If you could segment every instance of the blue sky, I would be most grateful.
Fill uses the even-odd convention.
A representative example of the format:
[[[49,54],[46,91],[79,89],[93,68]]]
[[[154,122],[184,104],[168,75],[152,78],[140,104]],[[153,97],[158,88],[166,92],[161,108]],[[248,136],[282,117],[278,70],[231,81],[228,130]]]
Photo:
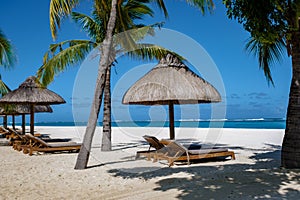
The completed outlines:
[[[243,48],[249,35],[236,21],[227,19],[223,5],[217,1],[214,13],[203,16],[198,10],[186,4],[182,1],[166,1],[170,19],[165,20],[160,11],[154,6],[155,18],[147,18],[144,23],[149,24],[165,21],[164,28],[175,31],[188,37],[200,44],[214,62],[224,83],[225,94],[222,98],[226,104],[226,114],[223,118],[285,118],[286,112],[291,74],[291,60],[286,56],[279,63],[272,66],[272,71],[275,87],[268,85],[263,73],[258,67],[257,59],[246,52]],[[8,71],[0,69],[2,78],[13,90],[30,75],[35,75],[36,71],[42,64],[43,55],[53,41],[51,37],[49,26],[49,2],[34,0],[21,1],[13,0],[1,1],[0,14],[0,28],[14,45],[17,55],[18,61],[14,68]],[[116,95],[116,91],[120,85],[120,80],[124,80],[129,77],[133,77],[132,82],[140,77],[158,62],[152,61],[148,63],[130,60],[122,57],[116,67],[112,72],[112,84],[114,95],[112,101],[114,120],[126,120],[128,116],[118,114],[122,109],[128,111],[131,119],[138,120],[166,118],[167,113],[164,107],[150,107],[121,105],[122,91]],[[53,105],[54,113],[50,114],[37,114],[36,121],[73,121],[72,107],[76,104],[77,96],[72,93],[79,73],[82,66],[70,67],[65,73],[58,75],[49,88],[62,96],[68,102],[63,105]],[[193,118],[201,118],[206,119],[211,117],[211,105],[202,105],[194,107],[176,106],[175,111],[175,117],[188,119]],[[66,19],[58,33],[58,41],[69,39],[84,39],[88,37],[70,19]],[[90,1],[83,1],[78,10],[89,14]],[[90,83],[89,88],[93,91],[94,84]],[[91,98],[85,95],[85,99],[88,103]],[[191,66],[194,70],[199,66]],[[174,43],[181,43],[174,39]],[[83,121],[86,116],[81,115]],[[196,108],[198,112],[193,112]]]

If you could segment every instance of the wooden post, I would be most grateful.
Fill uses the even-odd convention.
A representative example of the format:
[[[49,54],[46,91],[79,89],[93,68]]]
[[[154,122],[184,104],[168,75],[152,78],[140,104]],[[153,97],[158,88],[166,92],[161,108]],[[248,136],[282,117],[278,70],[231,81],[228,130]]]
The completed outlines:
[[[16,128],[15,127],[15,115],[12,115],[12,127],[15,131]]]
[[[170,138],[171,140],[175,139],[175,135],[174,124],[174,106],[173,102],[169,102],[169,122]]]
[[[26,124],[25,119],[25,114],[22,114],[22,133],[25,134],[25,122]]]
[[[3,127],[6,128],[7,128],[7,116],[6,114],[3,118]]]
[[[31,104],[30,107],[30,132],[33,136],[34,134],[34,104]]]

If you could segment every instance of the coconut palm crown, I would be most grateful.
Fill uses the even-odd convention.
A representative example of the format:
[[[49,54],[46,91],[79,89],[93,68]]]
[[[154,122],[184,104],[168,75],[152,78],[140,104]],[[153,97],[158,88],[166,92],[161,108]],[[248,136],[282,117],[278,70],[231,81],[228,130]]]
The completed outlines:
[[[0,28],[0,66],[7,68],[8,68],[12,67],[16,60],[16,57],[14,53],[12,44],[11,43],[6,37]]]
[[[13,50],[13,47],[10,41],[9,41],[1,30],[0,28],[0,67],[4,67],[5,69],[13,67],[14,64],[16,60],[16,56]],[[10,90],[7,85],[3,82],[1,75],[0,76],[0,96],[2,96],[9,92]]]
[[[53,39],[56,39],[57,35],[57,29],[59,29],[61,25],[61,20],[70,15],[71,14],[73,9],[78,6],[81,1],[79,0],[51,0],[50,3],[50,26],[51,32]],[[187,3],[199,9],[203,14],[207,11],[211,12],[214,8],[214,4],[212,0],[186,0]],[[142,0],[138,2],[145,3],[151,3],[151,2],[157,5],[160,10],[162,10],[166,18],[168,17],[168,12],[165,4],[163,0],[150,0],[146,1]],[[94,0],[95,2],[96,3],[104,5],[111,5],[111,0]],[[110,10],[107,8],[111,8],[111,6],[109,7],[105,6],[106,8],[106,14],[108,18],[109,16]],[[125,0],[117,0],[117,5],[118,5],[122,4]],[[107,21],[108,23],[108,19],[107,17]]]
[[[69,40],[50,45],[49,51],[44,55],[43,64],[39,69],[37,73],[37,76],[41,81],[43,85],[47,85],[51,83],[56,75],[66,70],[67,66],[75,66],[81,63],[92,50],[99,47],[101,51],[101,44],[105,37],[108,19],[109,17],[110,4],[107,3],[103,4],[98,1],[95,1],[91,18],[87,15],[75,12],[70,13],[72,18],[77,24],[79,24],[82,30],[86,31],[90,39],[88,40]],[[153,11],[145,4],[149,2],[148,0],[139,1],[133,0],[125,1],[117,8],[119,14],[118,14],[116,26],[114,32],[117,33],[122,33],[124,37],[115,41],[113,51],[110,60],[113,62],[117,53],[121,53],[124,49],[132,57],[136,56],[143,59],[151,59],[155,58],[159,59],[166,55],[168,51],[155,45],[147,44],[136,44],[136,41],[141,39],[148,34],[153,34],[153,26],[161,26],[160,22],[151,26],[146,26],[143,24],[135,24],[134,20],[141,20],[145,15],[153,16]],[[135,31],[131,31],[128,34],[124,31],[136,29]]]
[[[223,0],[223,1],[227,8],[228,17],[237,19],[251,35],[246,47],[249,51],[255,54],[258,58],[260,68],[262,68],[268,81],[274,84],[271,74],[270,66],[281,59],[286,51],[292,59],[292,77],[289,96],[289,100],[286,119],[286,126],[284,138],[282,145],[281,162],[282,166],[288,168],[300,168],[300,109],[300,56],[300,0]]]

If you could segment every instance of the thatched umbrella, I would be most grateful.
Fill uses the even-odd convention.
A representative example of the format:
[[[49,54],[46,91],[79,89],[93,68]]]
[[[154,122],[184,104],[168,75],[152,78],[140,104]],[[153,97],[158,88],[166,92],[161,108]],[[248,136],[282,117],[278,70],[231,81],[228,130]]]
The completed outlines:
[[[191,104],[221,102],[221,97],[218,91],[209,83],[190,70],[188,67],[178,60],[178,58],[170,54],[168,54],[165,58],[161,59],[158,65],[157,65],[128,89],[123,98],[122,104],[131,104],[154,105],[169,105],[170,140],[175,138],[174,127],[174,104]]]
[[[0,103],[5,104],[21,104],[30,105],[30,131],[33,135],[34,131],[34,106],[37,105],[41,105],[60,104],[65,103],[65,101],[62,97],[48,89],[42,86],[39,82],[36,77],[32,76],[26,79],[19,87],[19,88],[12,91],[3,96],[0,100]]]
[[[30,105],[14,104],[16,105],[7,104],[9,105],[4,105],[0,106],[0,115],[6,116],[11,115],[13,118],[13,128],[15,128],[15,122],[14,117],[17,115],[22,115],[22,131],[24,135],[25,133],[25,116],[26,114],[30,114]],[[34,113],[47,112],[52,113],[53,111],[50,105],[35,105],[34,108]]]

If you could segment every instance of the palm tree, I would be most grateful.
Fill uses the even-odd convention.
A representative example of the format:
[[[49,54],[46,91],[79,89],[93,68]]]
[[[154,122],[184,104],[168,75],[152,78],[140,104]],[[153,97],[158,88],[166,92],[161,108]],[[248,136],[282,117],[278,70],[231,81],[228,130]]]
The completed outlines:
[[[9,87],[6,85],[2,79],[2,77],[0,74],[0,98],[6,94],[11,91]]]
[[[238,20],[251,35],[251,37],[246,45],[246,48],[257,56],[259,61],[259,65],[263,70],[267,79],[270,83],[274,84],[271,75],[270,65],[279,60],[284,55],[285,49],[292,60],[292,75],[286,121],[286,126],[284,138],[282,146],[281,161],[281,165],[286,168],[300,168],[300,108],[300,54],[300,0],[263,0],[259,1],[243,0],[223,0],[223,3],[226,5],[229,18],[234,18]]]
[[[66,66],[76,64],[81,62],[91,50],[99,46],[103,40],[106,28],[107,18],[105,9],[110,10],[110,5],[99,4],[95,2],[93,14],[93,18],[79,13],[74,12],[70,13],[74,21],[81,24],[82,29],[87,31],[91,39],[89,40],[76,40],[64,41],[50,46],[50,50],[44,55],[44,65],[36,72],[44,85],[48,85],[53,80],[55,75],[65,70]],[[127,3],[122,5],[118,9],[121,14],[118,17],[118,22],[115,29],[116,33],[139,27],[144,27],[143,29],[145,33],[140,35],[134,36],[138,39],[150,30],[153,28],[149,27],[145,27],[142,24],[135,25],[132,20],[141,19],[143,15],[152,15],[153,14],[152,10],[142,4],[141,1],[128,1]],[[111,64],[106,74],[104,92],[104,113],[103,122],[102,151],[107,151],[111,150],[111,118],[110,76]],[[159,59],[166,54],[160,49],[153,45],[144,46],[144,52],[136,51],[135,56],[141,54],[147,57],[147,49],[151,46],[151,53],[156,55],[155,56]],[[110,52],[110,62],[114,61],[116,53]],[[103,10],[105,12],[98,12]],[[111,49],[116,49],[115,47]]]
[[[0,66],[5,68],[6,69],[13,67],[14,64],[16,60],[16,58],[15,54],[13,50],[13,47],[10,41],[9,41],[1,30],[0,28]],[[2,81],[1,74],[0,76],[0,95],[2,96],[6,94],[9,90],[8,86]]]
[[[16,58],[15,54],[13,50],[13,47],[11,43],[6,37],[2,31],[0,29],[0,66],[4,67],[5,69],[10,68],[13,66],[16,60]],[[4,83],[0,73],[0,97],[4,96],[6,94],[11,91],[10,90],[9,87]],[[3,124],[5,128],[7,125],[7,116],[4,116],[3,120]]]
[[[4,68],[8,68],[12,67],[15,61],[16,61],[16,57],[14,53],[12,44],[11,43],[6,37],[0,28],[0,66],[3,66]]]
[[[3,82],[1,75],[0,76],[0,98],[6,94],[11,91],[9,87]],[[4,128],[7,128],[7,115],[3,116],[3,124]],[[7,107],[5,104],[4,108],[7,109]]]
[[[110,50],[111,50],[114,31],[115,30],[117,15],[117,5],[119,5],[123,2],[120,0],[111,0],[111,8],[107,25],[105,36],[102,47],[101,56],[95,90],[94,97],[89,118],[84,137],[82,147],[79,153],[77,161],[74,169],[86,169],[88,160],[91,147],[91,144],[95,129],[102,99],[103,92],[105,81],[106,74],[107,70],[111,64],[109,61]],[[51,0],[50,5],[50,26],[53,38],[57,37],[56,36],[56,28],[60,26],[60,20],[67,15],[69,15],[74,7],[78,5],[79,0]],[[213,6],[212,0],[187,0],[185,1],[199,8],[203,13],[206,9],[210,10]],[[155,2],[163,11],[167,18],[167,10],[163,0],[151,0],[151,2]],[[99,0],[98,3],[103,3],[108,2]]]

